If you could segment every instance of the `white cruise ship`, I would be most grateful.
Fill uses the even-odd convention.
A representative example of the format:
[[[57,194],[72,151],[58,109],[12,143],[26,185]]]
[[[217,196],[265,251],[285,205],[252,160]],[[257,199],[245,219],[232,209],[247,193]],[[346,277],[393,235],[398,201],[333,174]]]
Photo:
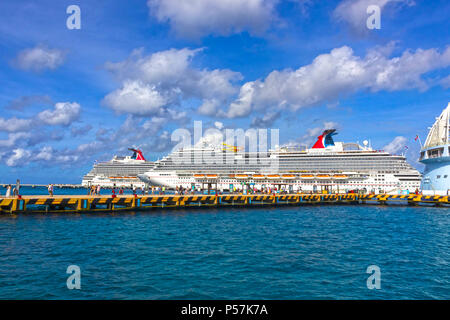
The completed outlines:
[[[424,146],[421,151],[420,160],[425,166],[422,184],[422,191],[424,195],[450,195],[450,101],[447,106],[442,112],[440,116],[436,118],[435,122],[429,132]]]
[[[91,171],[84,176],[82,180],[82,185],[85,186],[99,185],[102,187],[142,187],[146,184],[140,180],[137,175],[144,173],[151,169],[154,165],[154,162],[147,161],[144,157],[141,150],[130,148],[129,150],[134,153],[130,156],[120,157],[115,155],[111,161],[95,163]]]
[[[141,180],[153,186],[164,186],[170,188],[181,187],[191,189],[217,189],[221,191],[243,191],[249,188],[261,190],[270,188],[290,192],[344,192],[354,190],[361,190],[374,193],[402,193],[415,192],[420,186],[421,174],[408,163],[403,155],[392,155],[387,152],[375,150],[369,147],[366,140],[363,146],[353,143],[334,142],[332,137],[336,130],[332,129],[324,131],[312,148],[303,150],[288,148],[279,148],[265,152],[255,152],[241,151],[236,147],[232,150],[210,145],[180,149],[157,161],[152,169],[143,174],[137,175]],[[213,164],[204,158],[215,159]],[[191,159],[181,163],[178,159]]]

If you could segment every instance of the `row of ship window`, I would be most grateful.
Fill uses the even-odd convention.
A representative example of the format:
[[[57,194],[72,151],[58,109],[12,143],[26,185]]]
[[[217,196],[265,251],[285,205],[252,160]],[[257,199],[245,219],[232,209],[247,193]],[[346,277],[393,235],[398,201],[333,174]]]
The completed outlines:
[[[301,180],[302,183],[307,184],[316,183],[325,184],[329,183],[340,184],[347,184],[362,183],[359,181],[340,181],[318,180]],[[252,181],[259,184],[286,184],[294,182],[295,183],[299,183],[299,180],[293,180],[289,181],[283,180],[250,180]],[[236,183],[236,180],[221,180],[221,183]],[[185,179],[184,177],[180,177],[181,180],[189,179],[191,179],[187,177]],[[380,182],[385,181],[380,179]]]

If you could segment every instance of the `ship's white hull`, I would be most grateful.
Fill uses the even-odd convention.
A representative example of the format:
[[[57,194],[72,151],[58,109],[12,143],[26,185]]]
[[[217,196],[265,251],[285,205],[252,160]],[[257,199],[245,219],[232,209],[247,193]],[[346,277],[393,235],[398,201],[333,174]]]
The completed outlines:
[[[378,181],[377,174],[369,175],[364,179],[360,178],[350,179],[335,179],[331,177],[329,179],[317,178],[306,180],[299,177],[294,178],[274,180],[272,179],[254,179],[250,177],[246,179],[224,178],[219,177],[214,179],[187,177],[184,174],[182,178],[174,172],[164,171],[153,172],[151,171],[137,176],[144,182],[152,186],[163,186],[170,189],[174,189],[181,186],[186,189],[207,190],[207,189],[223,191],[242,191],[249,188],[258,190],[269,189],[285,190],[291,192],[318,192],[327,191],[333,193],[338,192],[343,193],[352,190],[364,190],[367,192],[397,194],[414,193],[420,186],[420,177],[416,181],[402,182],[393,175],[385,175],[382,182]]]
[[[106,177],[96,176],[91,179],[83,179],[82,182],[82,186],[88,187],[91,186],[95,185],[95,186],[99,185],[103,188],[130,188],[134,187],[134,186],[138,188],[143,187],[145,186],[145,182],[142,181],[137,178],[133,179],[111,179]]]

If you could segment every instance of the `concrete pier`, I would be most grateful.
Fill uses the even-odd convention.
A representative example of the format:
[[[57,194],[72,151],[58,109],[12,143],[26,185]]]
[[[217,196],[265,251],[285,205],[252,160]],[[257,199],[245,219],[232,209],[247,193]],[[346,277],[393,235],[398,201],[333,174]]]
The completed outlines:
[[[36,196],[30,195],[18,197],[0,197],[0,213],[7,214],[27,213],[72,212],[85,213],[102,211],[103,212],[111,212],[129,210],[147,210],[157,208],[187,208],[210,207],[243,206],[248,207],[293,205],[297,206],[308,205],[337,205],[341,204],[354,205],[368,204],[385,205],[420,205],[450,207],[449,196],[396,195],[381,194],[377,195],[343,194],[304,194],[270,195],[253,194],[249,195],[235,194],[225,194],[223,195],[145,195],[141,196],[127,195],[114,196],[110,195],[95,196],[81,195]]]

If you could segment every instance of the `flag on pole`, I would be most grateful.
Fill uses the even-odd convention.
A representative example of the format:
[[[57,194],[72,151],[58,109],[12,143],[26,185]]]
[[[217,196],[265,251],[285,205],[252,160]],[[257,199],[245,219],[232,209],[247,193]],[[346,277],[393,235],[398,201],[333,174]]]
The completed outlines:
[[[408,146],[405,146],[406,151],[408,148]]]
[[[417,134],[414,140],[417,141],[419,138],[419,136]]]

